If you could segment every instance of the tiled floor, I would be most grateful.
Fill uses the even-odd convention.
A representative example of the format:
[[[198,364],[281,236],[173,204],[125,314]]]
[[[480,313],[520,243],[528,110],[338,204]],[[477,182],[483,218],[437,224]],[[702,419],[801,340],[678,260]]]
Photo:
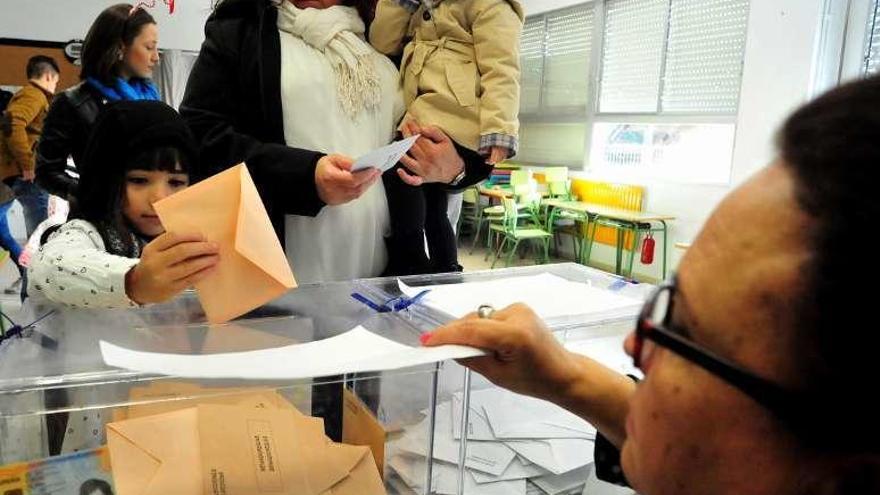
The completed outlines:
[[[484,245],[478,246],[471,254],[471,237],[466,237],[459,240],[459,263],[463,266],[465,271],[474,271],[485,270],[491,268],[492,260],[492,256],[485,260],[488,249]],[[536,257],[534,248],[529,248],[520,246],[517,255],[515,255],[511,266],[528,266],[536,264]],[[569,262],[574,260],[564,258],[554,257],[551,252],[550,263]],[[506,259],[501,259],[496,264],[496,268],[500,268],[505,266]]]

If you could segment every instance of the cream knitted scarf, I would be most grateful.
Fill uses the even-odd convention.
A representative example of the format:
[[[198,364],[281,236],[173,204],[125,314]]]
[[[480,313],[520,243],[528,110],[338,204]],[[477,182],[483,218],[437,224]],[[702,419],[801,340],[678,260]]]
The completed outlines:
[[[324,9],[298,9],[290,0],[282,0],[278,7],[278,29],[298,37],[306,43],[324,54],[332,66],[336,76],[338,98],[343,109],[349,116],[354,117],[363,109],[371,109],[377,106],[381,96],[380,79],[374,63],[375,52],[364,40],[365,25],[354,7],[335,6]]]

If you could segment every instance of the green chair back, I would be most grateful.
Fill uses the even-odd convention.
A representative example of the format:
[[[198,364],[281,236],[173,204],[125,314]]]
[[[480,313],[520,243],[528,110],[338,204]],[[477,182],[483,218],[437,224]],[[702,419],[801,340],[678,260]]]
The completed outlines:
[[[543,170],[545,182],[549,184],[556,182],[564,182],[568,180],[568,167],[548,167]]]
[[[511,187],[515,189],[519,185],[527,185],[530,180],[532,175],[530,171],[522,170],[515,170],[511,172],[510,183]]]

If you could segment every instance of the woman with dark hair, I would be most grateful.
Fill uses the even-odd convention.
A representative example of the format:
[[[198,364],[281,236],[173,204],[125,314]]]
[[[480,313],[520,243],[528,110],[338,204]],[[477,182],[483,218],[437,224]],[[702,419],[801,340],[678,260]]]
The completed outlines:
[[[198,176],[208,176],[244,161],[248,166],[299,282],[318,282],[376,276],[401,259],[393,255],[394,241],[384,242],[391,232],[388,204],[378,170],[351,173],[352,158],[391,143],[404,110],[398,71],[389,59],[373,49],[364,38],[372,8],[371,1],[311,0],[224,0],[208,19],[205,30],[206,38],[190,77],[181,110],[199,142],[204,166]],[[432,128],[421,130],[422,138],[414,145],[407,167],[428,182],[439,182],[464,187],[485,177],[489,170],[479,155],[454,145],[444,133]]]
[[[127,101],[111,104],[99,117],[85,153],[75,205],[69,221],[52,232],[32,261],[30,268],[30,288],[54,301],[80,307],[124,307],[159,302],[169,299],[208,274],[218,260],[216,243],[206,243],[201,236],[182,233],[166,233],[152,206],[155,202],[189,186],[189,171],[197,167],[198,155],[194,140],[184,121],[172,108],[161,102],[147,101]]]
[[[42,135],[37,147],[36,176],[38,183],[49,192],[66,199],[73,196],[77,180],[65,172],[69,156],[79,167],[90,132],[100,110],[109,102],[124,100],[160,100],[158,92],[150,80],[154,66],[158,63],[158,30],[155,20],[146,10],[127,4],[116,4],[102,11],[91,26],[84,41],[82,54],[81,83],[57,95],[54,99],[44,123]]]

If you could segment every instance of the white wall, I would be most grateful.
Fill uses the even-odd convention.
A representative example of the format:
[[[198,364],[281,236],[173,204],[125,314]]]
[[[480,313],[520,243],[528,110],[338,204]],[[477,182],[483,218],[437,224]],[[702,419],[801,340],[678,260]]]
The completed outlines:
[[[0,5],[0,37],[47,41],[65,41],[84,38],[89,27],[97,15],[106,7],[121,2],[112,0],[1,0]],[[149,9],[160,28],[160,47],[170,49],[198,50],[203,39],[203,25],[210,12],[211,0],[177,0],[174,15],[168,15],[168,10],[162,0],[156,0],[156,7]]]

